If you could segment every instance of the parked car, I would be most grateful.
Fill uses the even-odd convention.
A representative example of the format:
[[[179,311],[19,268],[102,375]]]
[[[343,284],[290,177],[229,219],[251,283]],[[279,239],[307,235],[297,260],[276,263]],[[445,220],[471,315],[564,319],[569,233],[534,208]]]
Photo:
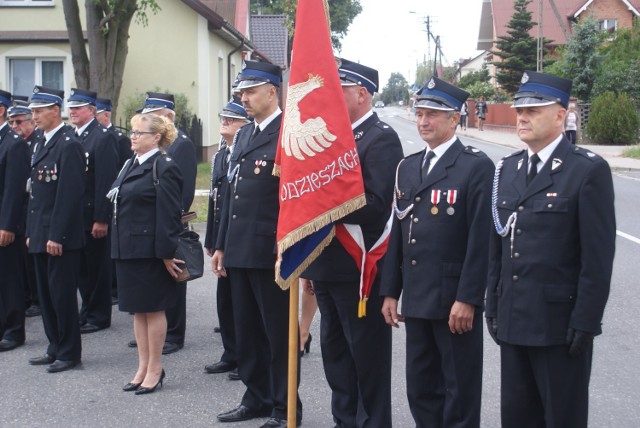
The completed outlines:
[[[374,107],[379,108],[384,108],[385,106],[384,102],[380,100],[378,101],[376,101]]]

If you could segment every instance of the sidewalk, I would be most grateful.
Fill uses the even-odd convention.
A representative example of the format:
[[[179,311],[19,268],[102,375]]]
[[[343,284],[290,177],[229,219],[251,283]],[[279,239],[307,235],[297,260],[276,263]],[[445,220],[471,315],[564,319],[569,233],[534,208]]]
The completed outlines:
[[[603,157],[609,164],[613,170],[622,171],[640,171],[640,159],[624,158],[621,153],[630,146],[583,145],[578,145]],[[526,144],[521,141],[515,133],[505,131],[487,130],[481,131],[476,128],[467,128],[465,131],[458,128],[457,135],[504,146],[512,147],[516,150],[526,148]],[[415,122],[415,116],[400,108],[395,108],[398,112],[397,116]]]

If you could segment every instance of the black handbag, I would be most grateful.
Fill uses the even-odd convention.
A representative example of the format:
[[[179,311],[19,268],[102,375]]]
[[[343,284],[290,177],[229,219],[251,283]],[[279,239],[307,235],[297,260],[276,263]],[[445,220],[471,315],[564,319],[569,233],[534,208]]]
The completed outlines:
[[[193,280],[202,277],[204,272],[204,252],[199,235],[195,232],[188,229],[188,222],[196,218],[196,213],[190,212],[183,215],[181,220],[185,229],[178,235],[178,246],[175,253],[174,258],[179,260],[183,260],[184,264],[180,266],[182,271],[175,280],[177,282],[184,282]],[[156,166],[159,156],[154,159],[153,168],[153,180],[154,186],[159,184]]]

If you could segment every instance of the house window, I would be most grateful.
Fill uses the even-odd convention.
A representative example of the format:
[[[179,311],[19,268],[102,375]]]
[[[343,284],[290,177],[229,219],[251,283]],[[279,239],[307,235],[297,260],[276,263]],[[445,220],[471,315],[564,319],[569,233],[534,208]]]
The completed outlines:
[[[599,29],[604,32],[611,33],[615,32],[617,25],[617,20],[615,19],[601,19],[603,20],[599,20]]]
[[[50,58],[17,58],[9,60],[9,81],[11,85],[11,92],[18,95],[28,95],[32,94],[34,86],[39,85],[53,89],[64,90],[64,61],[60,59]]]
[[[0,0],[0,7],[5,6],[17,6],[30,7],[55,6],[55,0]]]

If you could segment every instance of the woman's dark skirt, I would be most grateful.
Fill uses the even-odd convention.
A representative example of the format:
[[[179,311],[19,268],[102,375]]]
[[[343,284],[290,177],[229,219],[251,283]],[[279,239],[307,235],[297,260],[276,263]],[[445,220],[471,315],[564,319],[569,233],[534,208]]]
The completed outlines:
[[[177,285],[167,271],[161,259],[146,259],[116,260],[116,269],[119,305],[119,311],[135,313],[155,312],[165,310],[174,306],[177,298]]]

